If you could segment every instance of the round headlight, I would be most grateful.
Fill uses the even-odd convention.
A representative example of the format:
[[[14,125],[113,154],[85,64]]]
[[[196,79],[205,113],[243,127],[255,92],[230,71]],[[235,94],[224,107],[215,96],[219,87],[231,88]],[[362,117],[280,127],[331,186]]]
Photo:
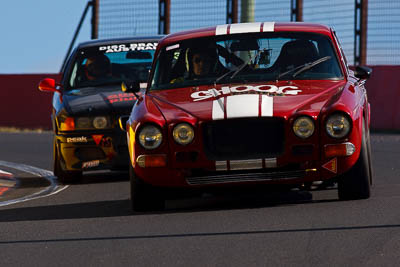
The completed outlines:
[[[106,128],[108,123],[107,122],[107,118],[102,116],[100,117],[95,117],[93,121],[93,124],[94,128],[98,129],[102,129]]]
[[[186,123],[181,123],[177,125],[176,125],[173,130],[173,137],[175,141],[179,144],[184,145],[191,143],[194,137],[194,132],[193,127]]]
[[[146,149],[154,149],[160,146],[160,145],[162,141],[162,134],[160,130],[156,127],[152,125],[147,125],[140,130],[138,136],[139,143]]]
[[[297,136],[304,139],[310,137],[314,132],[315,127],[313,121],[310,117],[302,116],[295,120],[293,126],[293,130],[296,135]]]
[[[338,113],[340,114],[334,114],[328,117],[327,121],[326,122],[326,131],[328,135],[334,138],[342,138],[346,136],[347,136],[350,131],[351,125],[350,121],[346,115],[342,114]]]
[[[76,119],[76,128],[79,129],[90,129],[91,127],[91,120],[87,117],[80,117]]]

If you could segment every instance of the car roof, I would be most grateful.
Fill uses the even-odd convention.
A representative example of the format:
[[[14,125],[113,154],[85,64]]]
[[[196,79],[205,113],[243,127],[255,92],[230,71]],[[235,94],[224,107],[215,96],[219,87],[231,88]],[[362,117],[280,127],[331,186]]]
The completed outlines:
[[[124,43],[135,42],[157,42],[165,36],[166,35],[155,35],[153,36],[138,36],[130,37],[118,38],[98,39],[82,42],[78,44],[77,49],[79,49],[97,46],[104,45],[108,45]]]
[[[194,38],[214,36],[217,35],[228,35],[238,33],[274,32],[306,32],[323,34],[331,37],[331,28],[327,26],[322,24],[302,22],[252,22],[250,23],[241,23],[218,25],[210,27],[196,29],[184,31],[173,33],[167,36],[160,42],[160,46],[168,45],[182,40]]]

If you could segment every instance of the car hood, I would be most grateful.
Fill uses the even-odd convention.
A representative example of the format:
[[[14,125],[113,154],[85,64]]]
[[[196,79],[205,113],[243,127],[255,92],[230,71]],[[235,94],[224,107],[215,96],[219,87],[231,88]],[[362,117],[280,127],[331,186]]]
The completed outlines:
[[[297,112],[303,111],[317,115],[330,99],[339,92],[340,92],[347,82],[343,80],[334,80],[300,81],[287,81],[241,84],[220,85],[212,86],[198,86],[183,88],[158,91],[152,91],[148,93],[166,118],[168,120],[174,120],[183,111],[203,121],[231,118],[260,117],[265,117],[278,116],[287,118]],[[178,109],[182,111],[177,112]]]
[[[67,111],[71,116],[107,114],[130,114],[132,107],[136,100],[136,97],[131,93],[123,93],[118,85],[113,87],[98,88],[90,87],[82,89],[69,91],[68,93],[63,95],[62,100]]]

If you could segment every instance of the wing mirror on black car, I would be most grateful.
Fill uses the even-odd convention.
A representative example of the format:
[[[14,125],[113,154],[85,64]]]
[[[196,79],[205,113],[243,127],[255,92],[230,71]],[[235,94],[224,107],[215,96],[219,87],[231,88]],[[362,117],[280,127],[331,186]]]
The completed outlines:
[[[364,66],[356,66],[354,73],[355,77],[359,78],[360,79],[366,79],[370,78],[372,71],[372,69],[368,67]]]
[[[126,93],[133,93],[138,99],[139,97],[137,93],[140,91],[140,82],[137,80],[126,80],[122,82],[121,86],[121,90]]]
[[[124,80],[121,85],[121,90],[126,93],[133,92],[131,93],[136,93],[140,91],[140,82],[136,80]]]
[[[60,89],[61,85],[57,84],[54,79],[50,78],[45,78],[41,80],[38,87],[40,91],[47,92],[56,92],[60,93]]]
[[[56,82],[54,79],[50,78],[43,78],[39,83],[38,87],[40,91],[47,92],[59,93],[59,96],[60,102],[63,102],[63,99],[61,91],[62,89],[62,85],[57,83]]]

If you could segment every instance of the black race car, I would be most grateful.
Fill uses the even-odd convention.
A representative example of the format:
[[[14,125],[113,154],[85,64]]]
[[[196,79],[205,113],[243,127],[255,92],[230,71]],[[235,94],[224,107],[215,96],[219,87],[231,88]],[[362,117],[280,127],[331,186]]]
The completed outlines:
[[[153,36],[118,39],[97,40],[80,43],[71,54],[61,72],[61,83],[57,83],[54,79],[47,78],[42,80],[39,85],[39,91],[54,92],[52,118],[54,134],[54,174],[63,183],[80,181],[83,171],[111,169],[127,169],[129,160],[126,138],[126,133],[120,129],[119,122],[129,115],[136,98],[134,94],[121,92],[121,82],[126,80],[140,82],[141,87],[145,88],[157,44],[162,36]]]

